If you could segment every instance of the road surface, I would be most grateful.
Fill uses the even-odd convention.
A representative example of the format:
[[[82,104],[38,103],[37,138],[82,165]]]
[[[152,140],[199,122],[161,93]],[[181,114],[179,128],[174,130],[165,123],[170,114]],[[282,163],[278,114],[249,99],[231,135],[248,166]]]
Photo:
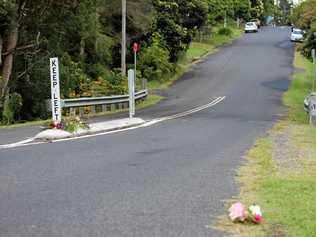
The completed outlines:
[[[286,28],[262,28],[258,34],[248,34],[230,46],[223,47],[215,54],[209,57],[201,64],[197,65],[169,90],[165,92],[167,99],[155,107],[141,111],[138,116],[148,119],[160,117],[181,112],[208,103],[215,98],[225,96],[225,100],[215,106],[187,116],[162,122],[152,126],[108,135],[57,143],[23,147],[0,151],[0,236],[9,237],[88,237],[106,236],[113,237],[182,237],[228,236],[209,227],[217,216],[224,214],[225,201],[238,194],[238,187],[235,183],[234,176],[238,167],[243,161],[242,157],[258,137],[264,135],[274,122],[286,113],[286,109],[282,106],[281,97],[289,85],[289,76],[292,72],[293,44],[289,42],[290,29]]]

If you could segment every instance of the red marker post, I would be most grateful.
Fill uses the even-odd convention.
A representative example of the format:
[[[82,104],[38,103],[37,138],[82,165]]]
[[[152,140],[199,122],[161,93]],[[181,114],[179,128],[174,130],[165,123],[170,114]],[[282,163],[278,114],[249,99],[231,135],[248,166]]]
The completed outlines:
[[[137,66],[137,54],[140,48],[140,45],[139,44],[135,42],[133,45],[134,59],[134,66],[135,74],[134,72],[135,81],[136,83],[136,78],[137,70],[136,72]]]

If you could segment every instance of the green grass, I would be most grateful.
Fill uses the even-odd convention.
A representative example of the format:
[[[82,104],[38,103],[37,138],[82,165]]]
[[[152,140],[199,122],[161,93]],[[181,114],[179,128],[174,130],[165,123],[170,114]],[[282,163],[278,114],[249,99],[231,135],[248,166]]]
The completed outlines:
[[[305,59],[297,52],[294,62],[295,66],[307,70],[302,74],[295,74],[293,77],[293,82],[289,90],[284,96],[284,100],[289,109],[289,117],[286,119],[277,123],[267,137],[258,140],[255,145],[246,156],[246,164],[241,167],[238,172],[237,180],[240,184],[240,194],[237,199],[248,205],[254,202],[258,203],[263,209],[264,221],[262,225],[240,224],[233,224],[227,218],[222,217],[217,225],[219,229],[228,231],[243,236],[268,236],[311,237],[316,236],[316,207],[315,203],[316,191],[316,128],[306,124],[305,112],[302,110],[304,97],[310,92],[311,80],[307,76],[310,72],[312,67],[311,63]]]
[[[158,103],[162,100],[164,99],[164,97],[156,95],[149,95],[146,100],[136,105],[136,109],[142,109],[150,107]]]
[[[301,69],[305,69],[305,72],[301,73],[296,73],[293,75],[293,79],[291,87],[289,91],[285,93],[284,99],[284,103],[288,106],[289,110],[289,116],[290,120],[302,123],[308,123],[308,118],[304,112],[303,103],[304,99],[312,90],[312,67],[313,67],[312,63],[305,58],[299,53],[297,53],[295,57],[294,67]]]
[[[1,124],[0,127],[0,129],[8,129],[23,128],[35,126],[38,126],[45,125],[51,121],[52,120],[40,120],[36,121],[30,121],[22,123],[13,124],[9,125],[5,125]]]
[[[214,34],[212,38],[211,38],[209,43],[217,47],[226,44],[228,44],[241,37],[243,33],[241,32],[244,32],[240,29],[235,28],[231,28],[231,29],[233,32],[234,33],[230,36],[224,35]],[[219,30],[217,28],[213,30],[215,31]]]
[[[169,88],[172,84],[180,78],[183,74],[189,70],[190,70],[190,66],[186,64],[179,64],[176,69],[176,73],[170,77],[164,78],[160,81],[154,81],[156,80],[150,81],[147,84],[148,89],[151,90],[159,89],[161,90]]]
[[[187,58],[193,59],[195,58],[199,58],[204,56],[210,53],[214,52],[215,46],[210,44],[204,43],[194,42],[192,43],[191,43],[190,47],[187,52],[186,54]]]

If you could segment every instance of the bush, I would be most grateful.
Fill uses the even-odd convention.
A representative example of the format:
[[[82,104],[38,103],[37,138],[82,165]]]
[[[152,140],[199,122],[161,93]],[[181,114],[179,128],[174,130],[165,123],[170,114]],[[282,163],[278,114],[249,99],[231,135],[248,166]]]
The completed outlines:
[[[308,33],[307,37],[302,47],[302,51],[303,55],[309,58],[311,58],[311,53],[312,49],[316,49],[316,27],[313,27]]]
[[[20,111],[22,106],[22,99],[21,95],[17,93],[13,93],[6,97],[4,104],[3,113],[3,117],[4,123],[9,124],[15,123],[14,122]]]
[[[141,72],[143,78],[145,78],[149,81],[155,80],[158,81],[162,81],[171,74],[174,69],[174,65],[173,64],[169,62],[169,52],[161,46],[160,46],[158,42],[154,42],[153,44],[141,52],[139,62],[139,68]]]
[[[233,33],[233,32],[230,28],[226,28],[225,27],[221,28],[218,30],[218,32],[219,35],[231,36]]]

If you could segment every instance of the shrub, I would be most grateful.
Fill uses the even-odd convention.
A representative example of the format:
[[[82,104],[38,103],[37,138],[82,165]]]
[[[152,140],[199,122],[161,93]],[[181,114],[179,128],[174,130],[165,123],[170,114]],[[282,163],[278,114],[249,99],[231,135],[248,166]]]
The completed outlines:
[[[218,34],[221,35],[231,36],[233,33],[231,29],[229,28],[228,28],[223,27],[222,29],[221,27],[218,31]]]
[[[10,124],[14,123],[15,120],[21,109],[22,105],[22,99],[21,95],[17,93],[13,93],[6,97],[4,104],[3,113],[3,119],[6,124]]]
[[[312,49],[316,49],[316,26],[315,26],[309,31],[306,39],[302,47],[302,51],[303,55],[309,58],[311,58],[311,53]]]
[[[173,64],[169,62],[169,54],[168,50],[167,50],[161,46],[160,46],[158,42],[154,42],[152,45],[142,51],[140,55],[139,64],[139,68],[143,77],[150,81],[154,80],[161,81],[163,80],[171,74],[174,69],[174,65]]]

